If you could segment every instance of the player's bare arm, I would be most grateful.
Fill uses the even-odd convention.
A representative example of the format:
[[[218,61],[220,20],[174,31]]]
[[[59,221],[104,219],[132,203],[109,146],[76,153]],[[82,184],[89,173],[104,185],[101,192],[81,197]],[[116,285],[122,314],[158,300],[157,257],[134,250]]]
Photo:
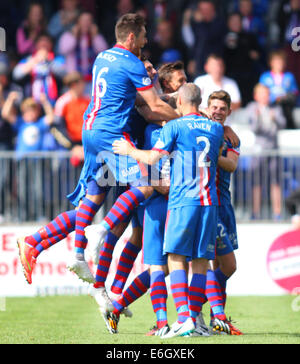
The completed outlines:
[[[225,170],[226,171],[232,173],[237,169],[239,156],[238,154],[232,151],[228,151],[226,157],[221,155],[218,160],[218,166]]]
[[[115,140],[112,145],[112,148],[115,154],[126,155],[130,156],[138,161],[149,165],[152,165],[158,162],[164,155],[161,153],[155,150],[141,150],[137,149],[124,139],[118,139],[120,140]]]
[[[160,120],[164,120],[167,121],[175,119],[179,117],[179,114],[168,104],[160,99],[160,98],[156,91],[153,88],[142,91],[140,91],[140,94],[146,102],[149,107],[151,111],[154,115],[153,114],[155,120],[157,120],[158,116]]]

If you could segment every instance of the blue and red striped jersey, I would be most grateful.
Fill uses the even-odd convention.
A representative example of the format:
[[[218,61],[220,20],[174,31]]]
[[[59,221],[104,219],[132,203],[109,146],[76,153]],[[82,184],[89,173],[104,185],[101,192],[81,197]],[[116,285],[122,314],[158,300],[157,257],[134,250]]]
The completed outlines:
[[[220,148],[222,148],[224,132],[223,126],[206,118],[199,114],[190,114],[169,122],[162,128],[159,139],[153,149],[169,155],[170,159],[170,171],[171,177],[169,197],[169,209],[177,207],[193,205],[199,205],[206,206],[219,204],[216,189],[216,171]]]
[[[143,90],[153,87],[151,80],[148,76],[146,70],[142,61],[138,59],[135,55],[121,46],[117,45],[112,48],[99,53],[94,63],[93,68],[92,93],[90,103],[84,115],[84,128],[88,130],[97,129],[114,134],[120,134],[131,131],[128,125],[130,114],[135,102],[137,92]]]
[[[217,192],[220,206],[221,205],[227,205],[231,204],[230,182],[231,180],[231,173],[226,171],[218,166],[216,176],[216,182]],[[222,154],[222,156],[226,157],[228,152],[228,151],[232,151],[238,155],[240,155],[240,144],[235,149],[229,141],[225,140],[224,143]]]

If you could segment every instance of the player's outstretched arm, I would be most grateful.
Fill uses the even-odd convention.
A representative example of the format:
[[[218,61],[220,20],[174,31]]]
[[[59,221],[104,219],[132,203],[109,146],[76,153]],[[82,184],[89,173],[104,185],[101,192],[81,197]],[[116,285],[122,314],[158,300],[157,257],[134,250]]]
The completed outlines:
[[[164,120],[167,121],[175,119],[179,117],[179,114],[168,104],[160,99],[160,98],[156,91],[153,88],[142,91],[138,91],[143,98],[149,107],[152,113],[154,113],[154,119]]]
[[[115,154],[126,155],[130,156],[140,162],[147,164],[152,165],[159,161],[163,156],[164,155],[158,152],[159,151],[151,150],[143,150],[137,149],[130,144],[129,142],[124,139],[118,139],[120,140],[115,140],[112,145],[112,148]]]

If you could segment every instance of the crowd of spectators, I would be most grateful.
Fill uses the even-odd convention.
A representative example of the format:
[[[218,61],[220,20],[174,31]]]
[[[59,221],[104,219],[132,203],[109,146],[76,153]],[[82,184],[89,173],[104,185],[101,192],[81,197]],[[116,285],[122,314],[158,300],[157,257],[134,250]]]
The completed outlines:
[[[112,0],[108,2],[100,0],[65,0],[47,1],[14,0],[0,3],[0,26],[6,30],[6,50],[0,53],[0,150],[17,150],[21,155],[30,151],[49,150],[72,150],[74,166],[82,162],[81,135],[82,115],[89,101],[93,61],[98,53],[114,45],[114,25],[121,15],[130,12],[138,12],[146,18],[148,42],[143,53],[157,68],[166,63],[180,60],[184,62],[188,80],[197,83],[203,92],[203,108],[208,94],[215,89],[225,89],[231,94],[233,111],[243,107],[248,111],[249,123],[264,148],[272,140],[271,149],[276,148],[276,133],[280,128],[295,129],[299,124],[294,118],[293,109],[299,105],[298,86],[300,82],[300,51],[295,50],[295,43],[300,32],[300,0],[171,0]],[[269,164],[275,174],[272,185],[275,202],[279,193],[276,176],[276,161]],[[280,216],[280,207],[274,202],[274,214]],[[258,199],[254,209],[258,209]]]

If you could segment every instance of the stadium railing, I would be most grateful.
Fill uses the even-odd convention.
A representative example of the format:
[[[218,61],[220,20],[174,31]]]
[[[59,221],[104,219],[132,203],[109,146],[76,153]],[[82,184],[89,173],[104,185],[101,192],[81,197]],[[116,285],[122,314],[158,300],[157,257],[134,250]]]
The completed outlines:
[[[73,208],[65,196],[74,190],[78,181],[82,166],[75,167],[71,162],[71,153],[63,151],[57,152],[39,152],[18,158],[15,152],[0,152],[0,224],[29,223],[47,221],[53,218],[60,213]],[[280,188],[282,207],[282,220],[289,220],[289,214],[283,202],[292,191],[300,187],[300,142],[298,147],[280,148],[276,150],[262,150],[254,149],[245,143],[242,149],[237,171],[232,176],[231,190],[233,205],[235,209],[237,220],[241,222],[249,221],[252,217],[253,193],[253,187],[258,184],[261,188],[262,195],[261,210],[261,219],[266,220],[272,219],[272,203],[270,193],[271,183],[276,181]],[[98,215],[98,219],[102,218],[103,214],[110,206],[115,195],[112,190],[104,207]],[[292,147],[291,138],[286,135],[284,139]],[[245,134],[243,138],[247,137],[249,142],[250,136]],[[300,140],[299,133],[296,138]]]

